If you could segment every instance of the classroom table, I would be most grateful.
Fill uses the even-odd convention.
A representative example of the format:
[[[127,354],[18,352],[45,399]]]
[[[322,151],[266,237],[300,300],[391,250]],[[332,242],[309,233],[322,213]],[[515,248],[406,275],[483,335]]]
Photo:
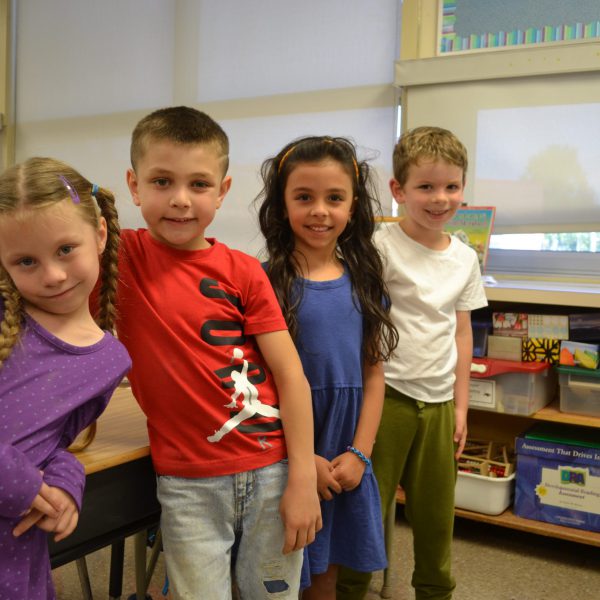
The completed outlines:
[[[136,533],[136,595],[139,600],[145,598],[146,582],[146,533],[148,529],[159,525],[160,507],[156,497],[156,480],[150,457],[145,417],[134,398],[129,387],[122,386],[117,389],[104,412],[98,420],[96,437],[90,446],[75,454],[84,466],[86,474],[86,486],[83,499],[83,505],[76,531],[65,539],[57,543],[49,538],[50,555],[52,568],[80,558],[105,546],[112,545],[110,584],[109,594],[111,598],[119,598],[121,594],[123,564],[124,538]]]

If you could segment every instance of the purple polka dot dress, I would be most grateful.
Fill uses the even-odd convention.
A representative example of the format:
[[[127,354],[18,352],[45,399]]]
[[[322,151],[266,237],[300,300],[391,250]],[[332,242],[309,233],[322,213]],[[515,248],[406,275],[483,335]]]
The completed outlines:
[[[85,480],[84,468],[67,449],[76,436],[103,412],[114,390],[130,367],[130,359],[124,347],[109,332],[97,343],[84,347],[73,346],[55,337],[28,316],[22,333],[10,356],[0,369],[0,600],[50,600],[55,598],[51,577],[47,540],[48,534],[35,526],[17,539],[12,535],[12,531],[36,496],[43,480],[47,485],[60,488],[68,492],[80,508]],[[4,307],[0,301],[0,319]]]

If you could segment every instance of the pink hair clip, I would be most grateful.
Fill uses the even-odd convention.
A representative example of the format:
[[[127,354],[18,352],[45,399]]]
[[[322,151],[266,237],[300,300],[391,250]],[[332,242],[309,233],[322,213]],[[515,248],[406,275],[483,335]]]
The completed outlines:
[[[75,204],[79,204],[80,200],[79,196],[77,192],[70,182],[69,182],[67,178],[62,175],[59,175],[59,179],[62,181],[68,192],[72,200]]]

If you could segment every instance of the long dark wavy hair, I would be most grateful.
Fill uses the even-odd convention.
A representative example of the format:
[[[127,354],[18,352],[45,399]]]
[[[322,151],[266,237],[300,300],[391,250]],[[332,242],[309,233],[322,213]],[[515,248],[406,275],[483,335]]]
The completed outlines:
[[[337,251],[349,274],[355,297],[359,302],[363,320],[363,358],[372,364],[389,359],[398,343],[398,335],[389,315],[391,302],[383,277],[383,266],[381,257],[372,240],[375,226],[374,216],[382,212],[368,162],[358,160],[354,145],[347,138],[322,136],[311,136],[298,139],[285,146],[275,157],[267,159],[262,165],[261,171],[264,187],[254,201],[258,209],[260,228],[265,239],[268,262],[266,269],[285,317],[292,339],[297,340],[298,326],[297,310],[302,298],[302,291],[298,292],[297,276],[302,270],[294,253],[295,238],[285,212],[284,193],[289,174],[300,164],[334,160],[342,166],[353,182],[354,204],[352,218],[337,240]]]

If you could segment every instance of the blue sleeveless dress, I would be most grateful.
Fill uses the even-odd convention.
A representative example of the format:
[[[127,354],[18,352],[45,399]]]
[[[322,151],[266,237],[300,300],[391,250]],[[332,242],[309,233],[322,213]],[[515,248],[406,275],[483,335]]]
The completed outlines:
[[[362,317],[354,302],[349,274],[345,273],[339,279],[328,281],[299,280],[297,284],[302,287],[302,299],[298,310],[299,328],[297,346],[306,376],[311,387],[314,417],[315,453],[330,460],[345,452],[347,446],[352,445],[362,406]],[[314,542],[305,549],[301,588],[310,587],[310,575],[324,573],[330,564],[342,565],[357,571],[370,572],[382,569],[387,566],[378,486],[371,467],[366,467],[360,486],[349,492],[342,492],[331,500],[321,502],[323,525]]]

